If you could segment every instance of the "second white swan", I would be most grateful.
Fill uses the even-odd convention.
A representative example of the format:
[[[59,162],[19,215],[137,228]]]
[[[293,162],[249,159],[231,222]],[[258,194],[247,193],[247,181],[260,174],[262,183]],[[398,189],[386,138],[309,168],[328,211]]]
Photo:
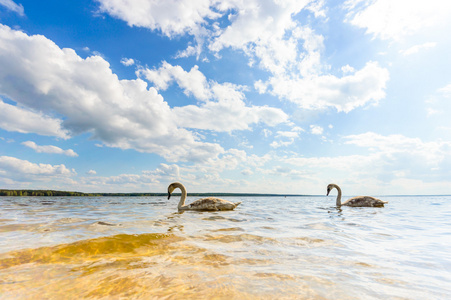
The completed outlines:
[[[199,199],[191,203],[192,204],[185,205],[185,201],[187,196],[187,193],[184,185],[178,182],[173,182],[168,187],[168,199],[170,199],[172,193],[176,188],[180,188],[181,192],[181,197],[178,205],[178,209],[181,210],[209,211],[217,211],[232,210],[236,208],[241,202],[232,203],[232,202],[221,199],[220,198],[210,197]]]
[[[335,188],[337,189],[338,193],[336,201],[336,206],[340,206],[363,207],[383,207],[385,203],[389,203],[376,198],[368,196],[360,196],[354,197],[348,200],[343,203],[341,203],[341,198],[342,194],[341,190],[339,186],[335,184],[329,184],[327,187],[327,196],[328,196],[331,190]]]

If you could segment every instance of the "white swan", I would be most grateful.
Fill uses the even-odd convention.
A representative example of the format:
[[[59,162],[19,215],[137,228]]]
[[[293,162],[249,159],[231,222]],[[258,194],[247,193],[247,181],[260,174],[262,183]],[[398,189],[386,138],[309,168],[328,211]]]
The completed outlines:
[[[340,206],[363,207],[383,207],[385,203],[389,203],[376,198],[368,196],[360,196],[354,197],[348,200],[343,203],[341,203],[341,198],[342,194],[341,190],[339,186],[335,184],[329,184],[327,187],[327,197],[333,188],[337,189],[338,193],[336,201],[336,206]]]
[[[199,199],[188,205],[185,205],[185,201],[187,196],[187,193],[184,185],[178,182],[173,182],[168,187],[168,199],[170,199],[172,193],[176,188],[180,188],[181,192],[181,196],[180,201],[178,205],[178,209],[181,210],[209,211],[215,211],[232,210],[236,208],[242,202],[233,203],[219,198],[211,197]]]

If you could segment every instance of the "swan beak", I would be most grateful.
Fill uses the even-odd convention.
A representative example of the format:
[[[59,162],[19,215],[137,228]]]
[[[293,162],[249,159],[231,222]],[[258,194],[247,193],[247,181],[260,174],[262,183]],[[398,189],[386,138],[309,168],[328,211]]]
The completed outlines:
[[[330,192],[330,188],[329,190],[328,188],[326,196],[328,196]]]
[[[168,193],[168,201],[170,199],[171,195],[171,193]]]

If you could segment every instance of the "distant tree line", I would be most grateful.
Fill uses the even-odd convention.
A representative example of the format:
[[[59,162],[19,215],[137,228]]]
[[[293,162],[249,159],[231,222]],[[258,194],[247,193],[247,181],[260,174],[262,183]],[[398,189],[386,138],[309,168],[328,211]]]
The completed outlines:
[[[0,196],[86,196],[89,195],[84,193],[78,192],[63,191],[47,190],[12,190],[0,189]]]
[[[69,191],[44,190],[14,190],[0,189],[0,196],[92,196],[129,196],[127,197],[136,196],[156,196],[167,195],[167,193],[88,193]]]
[[[156,196],[167,196],[167,193],[88,193],[68,191],[42,190],[16,190],[0,189],[0,196],[64,196],[99,197],[104,196],[133,197]],[[241,193],[190,193],[189,196],[203,197],[208,196],[226,197],[237,196],[248,197],[271,196],[285,196],[285,195],[275,194],[263,194]],[[181,193],[174,193],[173,196],[179,196]],[[286,195],[287,196],[305,196],[303,195]]]

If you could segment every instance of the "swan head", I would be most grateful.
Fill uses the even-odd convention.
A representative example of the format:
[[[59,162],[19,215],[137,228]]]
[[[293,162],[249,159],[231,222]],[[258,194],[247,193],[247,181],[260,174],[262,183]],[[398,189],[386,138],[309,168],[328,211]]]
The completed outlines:
[[[183,185],[182,184],[178,182],[173,182],[175,183],[171,183],[168,187],[168,200],[169,200],[173,191],[177,188],[183,188]]]
[[[328,196],[330,192],[334,187],[334,184],[329,184],[327,187],[327,192],[326,196]]]
[[[168,200],[170,199],[171,195],[175,188],[174,183],[173,183],[169,185],[168,188]]]

